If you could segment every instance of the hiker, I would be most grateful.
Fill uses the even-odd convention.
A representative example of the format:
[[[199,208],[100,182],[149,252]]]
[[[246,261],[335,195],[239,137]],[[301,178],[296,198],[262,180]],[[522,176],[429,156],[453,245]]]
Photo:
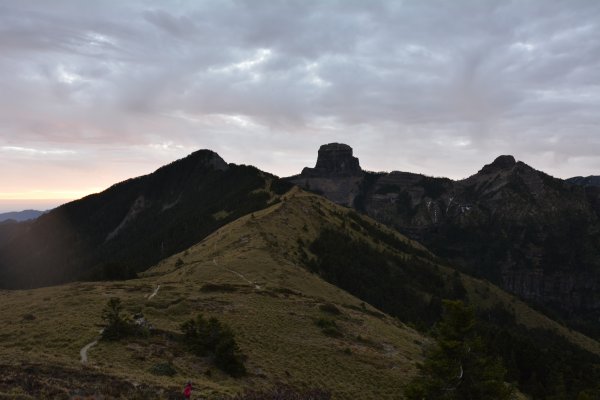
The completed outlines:
[[[189,381],[188,381],[185,387],[183,392],[185,399],[189,399],[191,398],[192,386],[191,382]]]

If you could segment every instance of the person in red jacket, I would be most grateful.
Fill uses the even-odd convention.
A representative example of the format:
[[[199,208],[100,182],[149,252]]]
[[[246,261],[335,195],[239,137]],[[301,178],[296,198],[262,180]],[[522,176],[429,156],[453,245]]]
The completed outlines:
[[[188,381],[185,387],[183,392],[185,399],[190,399],[191,397],[192,390],[192,386],[191,382]]]

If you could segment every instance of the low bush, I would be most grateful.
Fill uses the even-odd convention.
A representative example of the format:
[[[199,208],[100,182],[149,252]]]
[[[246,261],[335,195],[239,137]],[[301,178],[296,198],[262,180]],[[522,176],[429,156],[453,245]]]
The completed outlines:
[[[174,368],[170,363],[159,363],[154,365],[150,368],[150,372],[155,375],[162,376],[174,376],[177,372]]]
[[[36,319],[35,315],[29,313],[22,315],[22,319],[25,321],[32,321]]]
[[[218,283],[206,283],[199,289],[203,292],[226,292],[228,293],[237,291],[237,287],[231,284],[225,283],[220,284]]]
[[[342,337],[343,335],[339,327],[334,320],[327,318],[320,318],[315,321],[316,325],[321,328],[321,330],[325,335],[333,337]]]
[[[324,303],[319,306],[319,309],[324,312],[327,313],[334,315],[340,315],[342,314],[338,307],[331,303]]]
[[[130,336],[138,336],[147,337],[150,333],[151,325],[140,316],[141,320],[139,319],[135,322],[130,319],[123,311],[123,306],[120,299],[116,297],[112,297],[107,303],[102,312],[102,318],[106,324],[102,332],[102,340],[118,340]]]
[[[217,367],[233,377],[238,377],[246,374],[246,369],[244,363],[246,358],[241,352],[235,340],[233,332],[230,327],[215,318],[205,319],[202,315],[198,315],[196,319],[190,319],[181,325],[181,329],[184,334],[184,341],[188,345],[192,352],[199,356],[210,356]]]

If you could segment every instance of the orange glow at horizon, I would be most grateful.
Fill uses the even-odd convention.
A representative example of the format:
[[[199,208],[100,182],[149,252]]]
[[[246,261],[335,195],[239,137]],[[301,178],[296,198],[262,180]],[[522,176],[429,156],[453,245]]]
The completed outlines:
[[[0,201],[9,200],[27,200],[31,201],[40,200],[55,200],[74,199],[78,199],[94,193],[101,192],[105,188],[89,188],[84,190],[60,190],[58,191],[36,190],[20,192],[10,192],[4,193],[0,192]]]
[[[85,190],[53,190],[49,191],[43,190],[38,190],[18,192],[0,192],[0,213],[33,209],[43,211],[52,209],[66,203],[82,198],[88,195],[104,190],[100,188],[90,188]]]

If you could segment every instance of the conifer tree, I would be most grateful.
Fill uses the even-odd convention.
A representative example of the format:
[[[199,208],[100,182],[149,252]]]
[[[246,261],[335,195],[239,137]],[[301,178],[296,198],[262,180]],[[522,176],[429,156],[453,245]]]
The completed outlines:
[[[499,360],[489,357],[486,353],[481,340],[474,331],[475,318],[472,310],[460,301],[443,300],[444,309],[443,318],[438,325],[436,333],[436,344],[430,351],[424,363],[419,366],[420,374],[405,388],[405,395],[410,400],[473,400],[478,399],[499,400],[510,399],[513,390],[505,384],[504,379],[506,371]]]
[[[102,319],[107,323],[102,333],[102,338],[108,340],[117,340],[126,336],[132,332],[131,324],[125,315],[123,315],[123,307],[120,299],[115,297],[110,298],[103,310],[102,315]]]

